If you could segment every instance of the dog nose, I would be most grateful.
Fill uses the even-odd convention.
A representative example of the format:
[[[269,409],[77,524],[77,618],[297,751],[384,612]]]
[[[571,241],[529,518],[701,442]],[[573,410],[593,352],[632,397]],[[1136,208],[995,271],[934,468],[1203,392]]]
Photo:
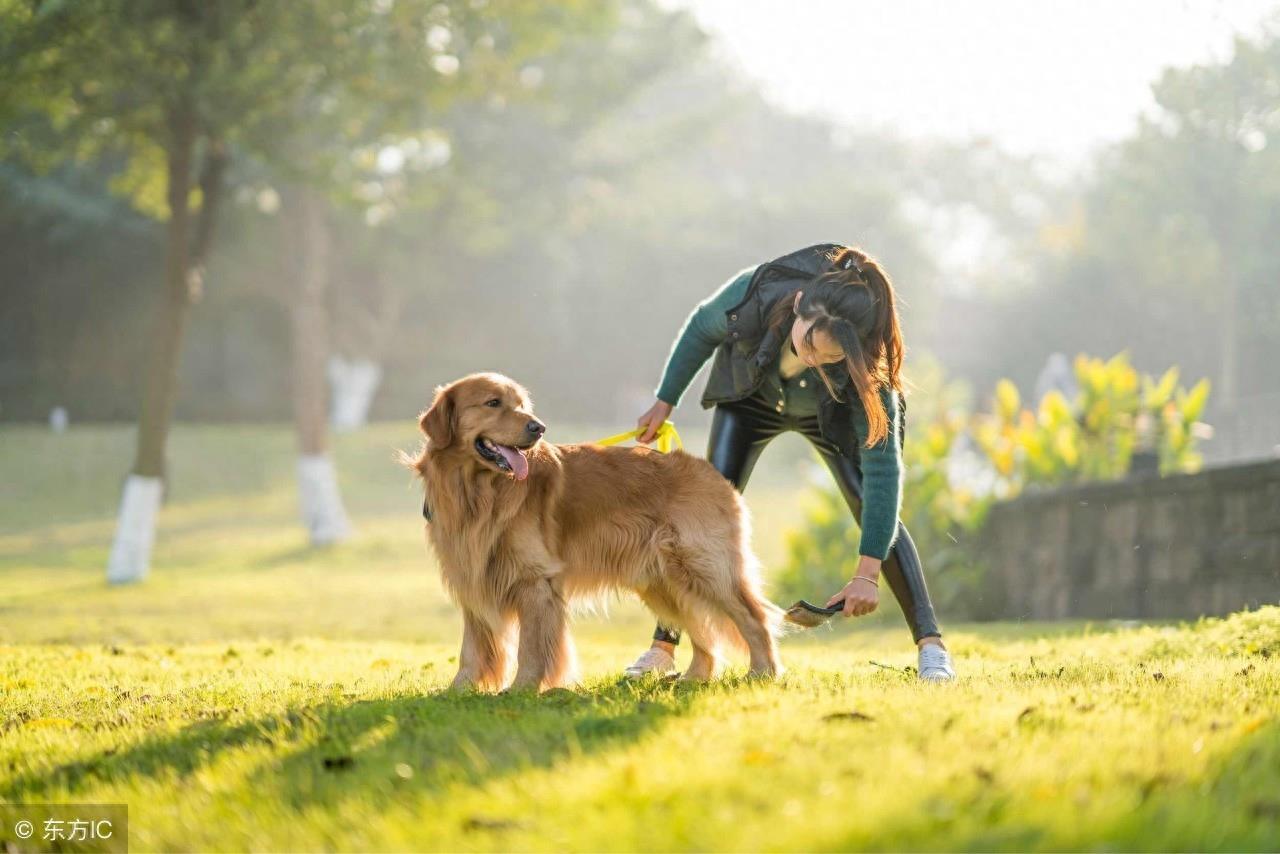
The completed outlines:
[[[527,425],[526,429],[532,436],[540,436],[544,434],[546,429],[545,425],[538,421],[532,420]]]

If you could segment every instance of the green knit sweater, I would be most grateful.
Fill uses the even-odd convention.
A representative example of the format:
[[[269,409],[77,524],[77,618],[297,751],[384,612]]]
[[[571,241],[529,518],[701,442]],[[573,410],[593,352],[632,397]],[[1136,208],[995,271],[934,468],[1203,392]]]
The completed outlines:
[[[871,448],[864,448],[869,428],[865,412],[857,399],[853,399],[854,425],[860,448],[859,467],[863,476],[863,507],[859,553],[883,560],[887,558],[896,536],[901,501],[903,466],[899,436],[899,404],[898,395],[885,388],[881,393],[889,423],[887,437]],[[727,311],[745,298],[755,266],[737,273],[694,309],[675,340],[656,394],[657,398],[673,406],[677,405],[696,374],[727,336]],[[774,358],[766,384],[770,402],[776,396],[785,411],[796,417],[816,414],[819,394],[827,394],[812,368],[788,379],[778,374],[779,358]]]

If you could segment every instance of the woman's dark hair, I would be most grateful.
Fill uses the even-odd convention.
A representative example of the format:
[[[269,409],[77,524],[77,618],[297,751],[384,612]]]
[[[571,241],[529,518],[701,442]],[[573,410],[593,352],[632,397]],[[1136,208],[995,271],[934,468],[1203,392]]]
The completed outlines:
[[[798,307],[794,307],[794,292],[778,300],[768,316],[768,326],[789,332],[796,318],[813,322],[803,339],[811,348],[815,332],[822,331],[841,347],[850,376],[867,416],[869,427],[866,446],[870,447],[885,439],[889,429],[888,417],[879,393],[885,387],[901,393],[900,372],[904,350],[892,283],[888,275],[874,259],[858,249],[844,247],[832,252],[825,270],[799,290],[804,291]],[[823,367],[817,368],[832,397],[838,396]]]

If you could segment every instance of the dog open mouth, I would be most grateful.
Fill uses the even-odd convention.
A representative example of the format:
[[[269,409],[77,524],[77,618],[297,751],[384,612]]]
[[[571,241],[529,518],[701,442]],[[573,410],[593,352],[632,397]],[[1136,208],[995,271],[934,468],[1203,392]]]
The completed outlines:
[[[527,478],[529,471],[528,461],[525,453],[532,445],[522,448],[497,444],[484,437],[478,437],[475,443],[476,450],[483,459],[497,466],[501,470],[510,474],[518,481],[522,481]]]

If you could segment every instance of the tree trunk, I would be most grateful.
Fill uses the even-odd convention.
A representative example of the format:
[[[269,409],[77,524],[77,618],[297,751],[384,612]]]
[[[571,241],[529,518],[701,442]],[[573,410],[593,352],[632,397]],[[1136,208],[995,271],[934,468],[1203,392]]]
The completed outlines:
[[[333,466],[327,452],[326,364],[329,350],[326,296],[330,265],[330,245],[323,199],[311,189],[303,187],[292,193],[297,263],[297,283],[291,305],[293,341],[293,391],[294,413],[300,453],[298,467],[301,513],[313,545],[326,545],[346,539],[350,533],[350,526],[341,499]]]
[[[147,576],[165,469],[165,444],[177,386],[177,372],[191,296],[188,285],[190,216],[188,204],[197,131],[194,113],[189,109],[179,109],[171,119],[172,135],[168,151],[167,190],[169,220],[167,225],[165,279],[152,336],[138,429],[134,464],[125,485],[115,536],[106,574],[110,583],[127,583],[142,580]]]
[[[138,431],[133,475],[163,479],[165,473],[165,445],[177,388],[177,374],[180,362],[181,347],[192,296],[188,283],[190,264],[190,214],[188,204],[196,136],[194,117],[187,115],[175,121],[174,141],[168,157],[167,193],[169,220],[167,227],[165,277],[163,295],[153,330]]]

